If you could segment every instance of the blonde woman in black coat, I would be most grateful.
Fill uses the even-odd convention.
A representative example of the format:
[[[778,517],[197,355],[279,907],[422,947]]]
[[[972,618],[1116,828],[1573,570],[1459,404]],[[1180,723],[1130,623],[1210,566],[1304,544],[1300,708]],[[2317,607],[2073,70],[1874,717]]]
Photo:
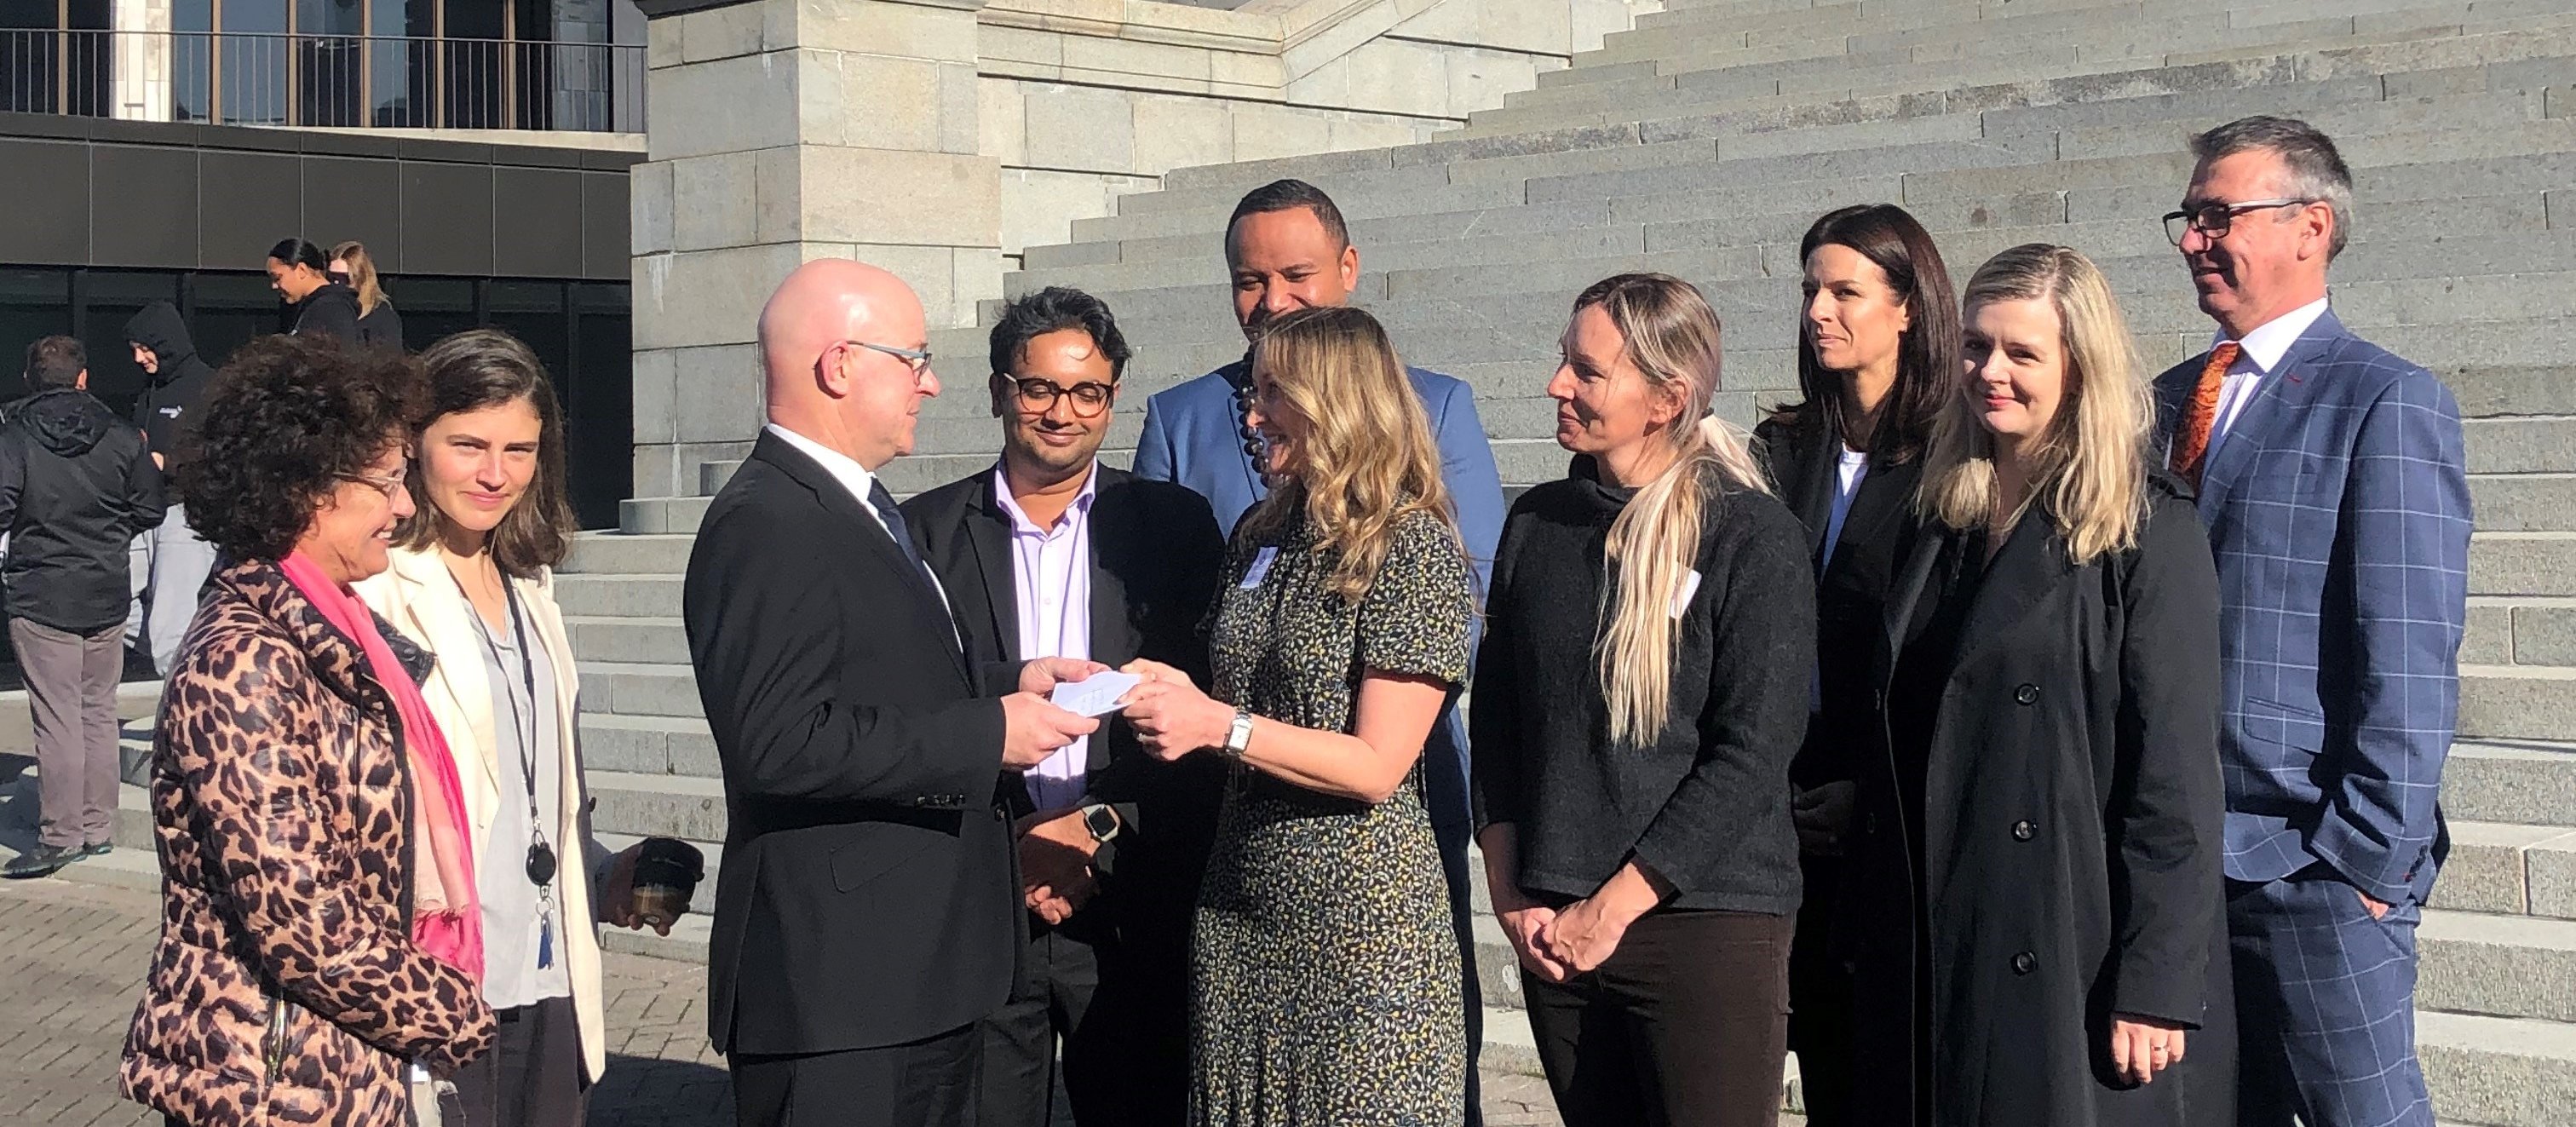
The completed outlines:
[[[2098,270],[2067,248],[2032,245],[2008,250],[1980,268],[1965,290],[1965,378],[1934,431],[1918,503],[1929,523],[1891,593],[1880,670],[1888,720],[1888,755],[1862,774],[1861,829],[1853,854],[1857,920],[1836,929],[1857,964],[1859,1059],[1890,1065],[1889,1083],[1866,1086],[1858,1121],[1972,1127],[2225,1124],[2232,1119],[2232,1061],[2230,1030],[2221,902],[2216,578],[2206,538],[2190,500],[2150,473],[2145,451],[2151,409],[2125,327]]]

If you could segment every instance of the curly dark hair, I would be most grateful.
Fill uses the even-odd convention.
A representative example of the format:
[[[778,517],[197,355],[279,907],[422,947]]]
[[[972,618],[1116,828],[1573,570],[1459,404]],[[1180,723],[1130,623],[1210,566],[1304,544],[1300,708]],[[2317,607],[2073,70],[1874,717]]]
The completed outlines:
[[[207,388],[196,431],[196,452],[178,467],[175,483],[192,529],[233,559],[277,560],[288,554],[312,522],[317,505],[346,477],[363,473],[392,446],[406,442],[421,399],[419,367],[396,352],[350,348],[325,338],[274,336],[257,340],[238,349]]]

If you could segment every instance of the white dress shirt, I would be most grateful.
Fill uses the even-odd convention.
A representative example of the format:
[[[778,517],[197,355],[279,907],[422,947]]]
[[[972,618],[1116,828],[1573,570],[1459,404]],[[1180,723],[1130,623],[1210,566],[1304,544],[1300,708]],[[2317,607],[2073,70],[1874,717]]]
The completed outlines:
[[[2247,333],[2240,342],[2241,352],[2224,377],[2202,465],[2209,465],[2236,419],[2259,390],[2261,381],[2277,368],[2289,348],[2329,309],[2329,299],[2322,298],[2277,317]],[[2213,348],[2227,340],[2222,334],[2213,341]]]
[[[1095,461],[1075,498],[1051,526],[1040,528],[1014,500],[1006,474],[998,465],[993,472],[993,486],[1000,506],[1010,518],[1019,654],[1023,660],[1052,656],[1088,660],[1091,629],[1091,550],[1088,516],[1096,495],[1097,465]],[[1087,789],[1087,736],[1079,737],[1024,773],[1025,784],[1037,810],[1058,810],[1078,804]]]
[[[860,508],[892,539],[892,532],[869,496],[876,481],[874,474],[850,457],[773,422],[764,425],[765,431],[776,436],[813,459],[845,487],[859,503]],[[950,606],[942,584],[926,567],[923,571],[946,607]]]

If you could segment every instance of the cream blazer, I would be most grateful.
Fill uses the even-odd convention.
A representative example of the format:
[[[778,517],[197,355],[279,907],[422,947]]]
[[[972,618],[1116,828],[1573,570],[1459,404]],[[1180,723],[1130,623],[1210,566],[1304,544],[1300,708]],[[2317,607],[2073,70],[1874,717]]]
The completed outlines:
[[[438,658],[433,675],[422,687],[423,696],[457,762],[477,855],[485,847],[503,792],[491,691],[471,606],[433,547],[391,551],[389,570],[354,585],[361,598],[384,619]],[[558,889],[567,921],[595,921],[591,882],[602,853],[584,831],[581,813],[588,798],[577,753],[578,677],[559,607],[553,597],[551,571],[532,579],[509,580],[554,665],[562,786],[560,823],[549,836],[560,844]],[[593,1083],[603,1077],[606,1061],[599,940],[596,925],[564,927],[564,948],[584,1060]]]

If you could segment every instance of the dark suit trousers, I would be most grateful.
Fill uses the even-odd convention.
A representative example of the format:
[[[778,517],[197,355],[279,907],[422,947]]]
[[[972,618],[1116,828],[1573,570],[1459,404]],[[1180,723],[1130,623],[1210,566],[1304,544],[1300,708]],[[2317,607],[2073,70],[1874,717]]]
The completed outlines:
[[[1063,1083],[1075,1119],[1086,1127],[1178,1127],[1186,1116],[1188,1060],[1185,966],[1143,964],[1112,941],[1097,947],[1060,929],[1042,929],[1029,943],[1020,979],[1005,1005],[981,1022],[984,1058],[974,1127],[1069,1127],[1050,1118],[1060,1039]]]
[[[1522,979],[1538,1055],[1566,1127],[1770,1127],[1780,1115],[1788,1004],[1787,967],[1794,922],[1787,916],[1717,911],[1657,911],[1634,922],[1604,964],[1563,984],[1546,983],[1523,970]]]
[[[730,1063],[739,1127],[954,1127],[970,1117],[982,1044],[978,1028],[971,1024],[923,1040],[899,1045],[822,1053],[785,1055],[733,1054]]]

